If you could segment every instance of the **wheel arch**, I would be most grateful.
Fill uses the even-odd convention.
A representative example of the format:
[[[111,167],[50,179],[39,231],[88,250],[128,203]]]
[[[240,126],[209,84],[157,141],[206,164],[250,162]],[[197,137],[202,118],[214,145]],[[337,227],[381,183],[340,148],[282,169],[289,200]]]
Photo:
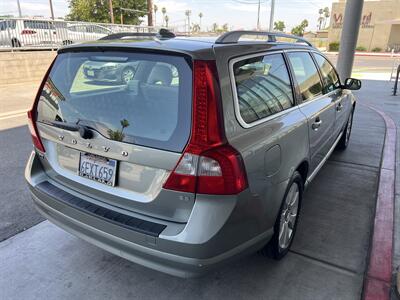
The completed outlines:
[[[309,171],[309,162],[307,160],[303,160],[297,167],[297,168],[294,170],[299,172],[301,176],[303,181],[303,185],[305,185]]]

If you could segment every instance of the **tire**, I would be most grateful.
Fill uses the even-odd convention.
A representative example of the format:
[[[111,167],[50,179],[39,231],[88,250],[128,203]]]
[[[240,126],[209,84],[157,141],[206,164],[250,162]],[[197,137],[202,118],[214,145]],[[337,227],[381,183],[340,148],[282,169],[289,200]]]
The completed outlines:
[[[346,149],[349,143],[350,138],[351,134],[353,121],[353,117],[354,109],[352,109],[347,122],[343,133],[336,147],[336,149],[340,150],[342,151]]]
[[[121,82],[124,84],[126,84],[134,78],[135,73],[135,69],[131,67],[126,67],[122,70],[121,75]]]
[[[11,41],[12,47],[21,47],[21,44],[19,40],[15,38],[14,37]]]
[[[274,227],[274,235],[265,247],[261,251],[262,254],[273,259],[278,260],[282,259],[288,252],[293,241],[296,231],[301,205],[303,194],[304,185],[303,184],[303,180],[299,172],[295,171],[288,185]],[[287,238],[284,238],[284,230],[288,234]],[[290,202],[291,203],[296,205],[289,206]],[[286,230],[283,228],[285,226]]]

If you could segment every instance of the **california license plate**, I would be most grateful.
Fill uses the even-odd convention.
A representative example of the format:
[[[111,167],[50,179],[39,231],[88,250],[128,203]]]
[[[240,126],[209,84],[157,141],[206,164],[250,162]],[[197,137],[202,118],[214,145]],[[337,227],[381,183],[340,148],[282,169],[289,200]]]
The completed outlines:
[[[84,177],[110,186],[114,186],[115,182],[117,166],[117,161],[100,156],[88,153],[81,153],[80,157],[78,175]]]

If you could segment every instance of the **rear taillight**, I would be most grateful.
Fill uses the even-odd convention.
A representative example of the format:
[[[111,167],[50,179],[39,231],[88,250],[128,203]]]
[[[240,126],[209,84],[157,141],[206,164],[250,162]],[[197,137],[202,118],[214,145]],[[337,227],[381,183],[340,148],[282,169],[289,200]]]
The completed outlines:
[[[27,112],[28,118],[28,125],[32,139],[34,147],[40,151],[44,153],[45,149],[42,142],[36,125],[37,113],[37,108],[38,104],[41,94],[42,91],[46,82],[55,60],[54,60],[47,71],[38,90],[33,104],[31,109]]]
[[[23,29],[25,30],[22,30],[21,34],[23,35],[36,34],[36,31],[28,29]]]
[[[244,190],[247,186],[247,179],[245,169],[241,155],[230,145],[227,142],[224,131],[219,98],[219,90],[215,62],[211,61],[194,61],[193,76],[194,80],[193,91],[193,102],[192,131],[190,140],[183,154],[173,172],[172,171],[163,188],[193,193],[226,195],[231,194],[237,194]]]
[[[28,125],[32,139],[35,148],[44,153],[45,151],[45,149],[40,138],[40,136],[36,126],[36,110],[30,109],[32,110],[28,111]]]

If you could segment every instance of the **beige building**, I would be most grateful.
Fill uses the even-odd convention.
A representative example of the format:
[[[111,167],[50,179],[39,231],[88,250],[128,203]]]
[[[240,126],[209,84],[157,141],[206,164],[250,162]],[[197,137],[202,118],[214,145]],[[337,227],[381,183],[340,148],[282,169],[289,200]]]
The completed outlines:
[[[383,51],[394,49],[400,52],[400,0],[379,0],[371,1],[365,0],[364,3],[360,28],[357,47],[364,47],[368,52],[379,47]],[[345,5],[345,0],[340,0],[332,4],[331,15],[328,38],[328,43],[340,41],[340,37],[343,25]]]

